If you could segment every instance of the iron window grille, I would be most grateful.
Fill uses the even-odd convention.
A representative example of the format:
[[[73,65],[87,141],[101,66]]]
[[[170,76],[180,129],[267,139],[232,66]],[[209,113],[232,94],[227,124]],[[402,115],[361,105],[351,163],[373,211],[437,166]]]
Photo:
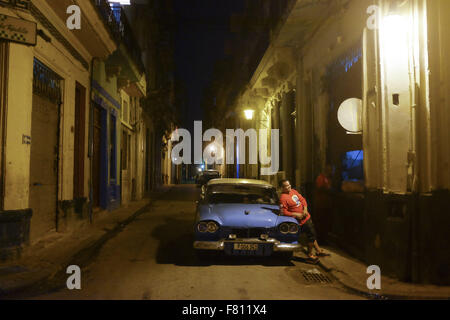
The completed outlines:
[[[30,0],[0,0],[0,5],[3,6],[14,7],[19,9],[28,10],[30,9]]]
[[[133,34],[133,31],[124,12],[122,8],[119,4],[115,4],[111,3],[107,0],[93,0],[100,14],[113,35],[116,41],[123,43],[127,49],[128,53],[132,56],[134,61],[141,70],[141,71],[145,70],[142,60],[141,52],[142,52]]]
[[[55,103],[61,103],[62,99],[61,88],[61,82],[62,78],[49,68],[42,63],[42,62],[35,58],[34,60],[33,75],[33,93],[41,96],[46,98]]]

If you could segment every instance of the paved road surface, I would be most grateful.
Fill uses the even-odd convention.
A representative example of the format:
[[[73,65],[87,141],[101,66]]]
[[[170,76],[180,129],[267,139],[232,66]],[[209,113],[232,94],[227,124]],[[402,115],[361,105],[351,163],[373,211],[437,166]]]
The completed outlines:
[[[186,299],[227,299],[239,300],[244,299],[294,300],[313,299],[361,299],[361,297],[348,293],[336,283],[326,284],[307,282],[301,272],[319,272],[326,275],[319,267],[296,261],[288,261],[278,258],[247,258],[219,256],[205,262],[199,261],[196,257],[192,248],[192,229],[195,213],[195,201],[198,197],[199,189],[191,185],[183,185],[174,187],[144,213],[138,217],[104,245],[93,260],[82,266],[82,290],[59,289],[54,292],[32,297],[34,299]]]

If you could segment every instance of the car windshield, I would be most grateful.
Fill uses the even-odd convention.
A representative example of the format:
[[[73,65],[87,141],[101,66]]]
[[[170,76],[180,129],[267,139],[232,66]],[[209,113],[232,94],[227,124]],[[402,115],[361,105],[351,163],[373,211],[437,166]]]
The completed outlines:
[[[266,204],[275,205],[279,202],[274,188],[261,186],[239,185],[213,185],[208,187],[206,195],[206,201],[211,204],[226,203],[253,204]]]

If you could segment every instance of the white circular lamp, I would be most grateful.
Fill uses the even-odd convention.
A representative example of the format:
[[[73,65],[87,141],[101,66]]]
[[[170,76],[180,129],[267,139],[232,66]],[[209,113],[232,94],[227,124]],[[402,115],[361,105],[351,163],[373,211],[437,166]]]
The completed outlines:
[[[344,101],[340,106],[338,110],[338,120],[340,124],[348,133],[353,134],[362,133],[362,100],[357,98],[351,98]]]

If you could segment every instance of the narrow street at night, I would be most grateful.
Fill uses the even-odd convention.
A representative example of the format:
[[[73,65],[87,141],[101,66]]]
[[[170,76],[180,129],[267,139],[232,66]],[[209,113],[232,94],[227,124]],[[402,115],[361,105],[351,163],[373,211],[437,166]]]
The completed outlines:
[[[26,298],[39,299],[132,299],[205,300],[293,300],[320,299],[361,299],[359,295],[350,294],[336,283],[307,282],[302,275],[302,271],[316,270],[326,274],[320,267],[292,260],[287,262],[281,258],[272,257],[244,258],[220,256],[202,261],[198,260],[192,248],[192,230],[194,222],[195,204],[200,190],[193,185],[173,186],[170,191],[152,205],[150,209],[130,223],[124,230],[106,243],[86,267],[82,266],[82,289],[72,291],[65,288],[59,291]],[[53,288],[44,288],[40,289],[45,292]],[[56,284],[53,279],[49,284]]]
[[[267,307],[300,304],[305,300],[339,300],[339,306],[347,310],[343,301],[400,300],[450,300],[450,61],[450,0],[0,0],[0,304],[14,300],[29,301],[78,300],[146,300],[140,305],[168,304],[178,316],[214,315],[205,305],[193,310],[190,301],[244,301],[239,311],[236,303],[225,315],[245,316],[253,301],[268,301]],[[294,312],[306,308],[288,307]]]

